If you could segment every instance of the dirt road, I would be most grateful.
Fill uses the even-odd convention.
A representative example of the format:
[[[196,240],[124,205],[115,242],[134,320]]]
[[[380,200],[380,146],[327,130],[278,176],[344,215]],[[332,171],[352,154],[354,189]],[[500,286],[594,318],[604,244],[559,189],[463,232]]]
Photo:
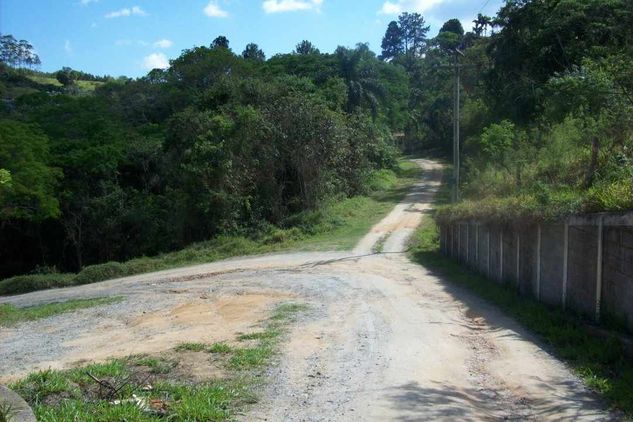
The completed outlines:
[[[63,368],[79,361],[165,350],[183,341],[233,341],[236,332],[247,331],[277,303],[290,300],[306,302],[311,308],[295,325],[278,361],[269,371],[271,382],[260,403],[242,419],[276,421],[382,420],[617,420],[618,416],[605,411],[602,403],[567,369],[513,321],[474,296],[408,260],[403,253],[406,241],[428,208],[441,177],[440,167],[431,161],[416,160],[427,172],[408,197],[361,241],[353,252],[284,254],[229,261],[145,275],[73,288],[33,293],[1,300],[23,306],[78,297],[121,295],[127,298],[121,303],[29,323],[0,332],[0,380],[14,378],[38,368]],[[378,242],[388,254],[370,255]]]

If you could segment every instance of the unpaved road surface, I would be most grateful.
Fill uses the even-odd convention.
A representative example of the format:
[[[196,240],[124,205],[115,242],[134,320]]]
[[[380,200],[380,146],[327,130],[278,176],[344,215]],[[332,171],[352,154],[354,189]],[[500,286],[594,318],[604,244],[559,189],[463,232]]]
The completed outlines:
[[[606,411],[603,403],[529,334],[501,312],[422,267],[408,261],[404,253],[406,241],[428,209],[441,178],[441,166],[426,160],[415,161],[426,170],[424,177],[401,203],[350,252],[282,254],[227,261],[110,281],[92,285],[33,293],[0,300],[22,306],[73,298],[120,295],[126,298],[123,302],[23,324],[0,332],[0,381],[14,379],[36,369],[68,367],[80,362],[138,353],[157,353],[183,342],[234,341],[235,333],[248,331],[278,303],[291,301],[308,303],[311,307],[294,325],[280,356],[269,371],[270,383],[262,393],[262,401],[241,418],[246,421],[427,420],[618,420],[620,416]],[[370,254],[378,242],[386,254]]]

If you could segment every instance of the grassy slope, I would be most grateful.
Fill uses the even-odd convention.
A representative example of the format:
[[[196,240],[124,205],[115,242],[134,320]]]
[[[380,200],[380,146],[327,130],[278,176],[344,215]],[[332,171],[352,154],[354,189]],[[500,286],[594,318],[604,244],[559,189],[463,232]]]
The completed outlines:
[[[295,315],[307,309],[306,304],[286,303],[278,306],[267,321],[262,324],[261,330],[238,337],[235,346],[223,343],[207,344],[184,344],[165,354],[153,356],[132,356],[64,371],[49,370],[33,373],[24,379],[10,386],[32,405],[39,420],[48,422],[74,420],[125,421],[218,421],[231,420],[248,404],[256,402],[255,389],[265,381],[265,373]],[[202,359],[209,359],[225,371],[225,376],[195,383],[187,374],[177,370],[184,352],[203,354]],[[88,374],[115,386],[121,386],[120,391],[110,397],[106,396],[108,391],[100,388]],[[148,384],[152,385],[151,389],[143,388]],[[119,400],[119,404],[114,404],[114,400]]]
[[[114,303],[123,299],[120,297],[113,297],[109,298],[87,299],[72,300],[64,302],[45,304],[31,307],[19,308],[9,304],[0,304],[0,327],[7,327],[25,321],[31,321],[69,312],[76,310]]]
[[[419,178],[420,170],[414,163],[402,159],[396,172],[384,171],[378,172],[370,181],[372,193],[366,196],[362,196],[329,202],[320,210],[293,217],[288,223],[286,228],[274,228],[255,237],[233,236],[221,236],[209,241],[192,245],[182,250],[151,257],[138,258],[124,263],[113,262],[86,267],[80,274],[39,274],[20,276],[0,281],[0,295],[16,294],[51,288],[85,284],[126,276],[184,266],[211,262],[237,256],[252,255],[291,250],[342,250],[351,249],[363,235],[367,233],[372,226],[383,218],[404,196],[413,182]]]
[[[61,83],[55,78],[35,75],[30,75],[27,77],[37,83],[44,85],[51,85],[57,87],[62,87]],[[94,91],[97,86],[103,85],[103,82],[95,81],[91,81],[79,80],[75,83],[81,90],[88,91]]]
[[[517,291],[510,286],[497,284],[476,273],[465,269],[455,262],[439,253],[439,235],[437,225],[431,217],[426,217],[411,242],[411,256],[413,260],[442,275],[448,280],[473,292],[496,305],[542,339],[551,349],[553,353],[568,364],[584,381],[589,387],[602,394],[611,404],[625,412],[629,417],[633,417],[633,362],[627,360],[622,351],[622,346],[615,335],[607,339],[596,337],[590,333],[580,320],[558,309],[551,308],[528,297],[518,295]],[[438,204],[447,203],[450,197],[446,184],[438,195]]]

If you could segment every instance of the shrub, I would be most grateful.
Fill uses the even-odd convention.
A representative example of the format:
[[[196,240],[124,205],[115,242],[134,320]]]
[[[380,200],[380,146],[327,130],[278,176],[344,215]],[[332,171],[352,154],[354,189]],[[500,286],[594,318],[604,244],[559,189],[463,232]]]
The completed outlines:
[[[397,177],[393,170],[383,169],[371,173],[367,179],[365,185],[366,189],[370,192],[389,189],[395,185],[397,181]]]
[[[33,274],[29,275],[17,276],[0,281],[0,295],[6,295],[26,293],[38,290],[48,289],[58,287],[64,287],[73,285],[73,274]]]
[[[78,285],[86,284],[122,277],[128,275],[128,272],[126,266],[117,262],[110,262],[102,264],[85,267],[74,279],[74,283]]]

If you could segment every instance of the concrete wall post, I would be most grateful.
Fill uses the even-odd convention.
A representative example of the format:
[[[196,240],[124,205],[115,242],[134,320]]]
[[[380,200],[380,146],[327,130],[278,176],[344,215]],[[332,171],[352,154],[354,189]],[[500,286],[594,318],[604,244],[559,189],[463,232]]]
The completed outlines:
[[[569,224],[566,220],[564,227],[563,265],[563,275],[562,298],[562,305],[563,309],[566,309],[567,296],[568,274],[568,263],[569,241]]]
[[[489,226],[487,229],[487,275],[490,279],[491,277],[491,241],[490,243],[491,237],[491,231]]]
[[[470,237],[469,239],[470,233],[470,223],[466,223],[466,247],[465,260],[466,264],[469,264],[470,260]]]
[[[597,259],[596,264],[597,268],[596,283],[596,310],[595,319],[598,323],[600,321],[601,311],[602,286],[603,264],[603,246],[604,238],[603,234],[604,228],[604,221],[602,216],[599,220],[598,231]]]
[[[503,240],[503,236],[504,232],[502,227],[500,230],[500,237],[499,235],[500,243],[500,250],[499,257],[500,255],[499,264],[499,282],[503,284],[503,269],[504,255]]]
[[[476,223],[475,228],[475,264],[478,268],[479,266],[479,225],[480,224]]]
[[[541,229],[541,224],[538,224],[537,231],[536,265],[536,297],[537,301],[540,301],[541,279],[541,233],[542,227]]]
[[[461,258],[461,230],[462,224],[460,223],[458,224],[457,249],[457,258],[458,262],[459,262],[463,261],[459,258]]]
[[[518,288],[520,285],[520,245],[521,247],[520,239],[520,235],[519,231],[517,231],[516,244],[516,284]]]

